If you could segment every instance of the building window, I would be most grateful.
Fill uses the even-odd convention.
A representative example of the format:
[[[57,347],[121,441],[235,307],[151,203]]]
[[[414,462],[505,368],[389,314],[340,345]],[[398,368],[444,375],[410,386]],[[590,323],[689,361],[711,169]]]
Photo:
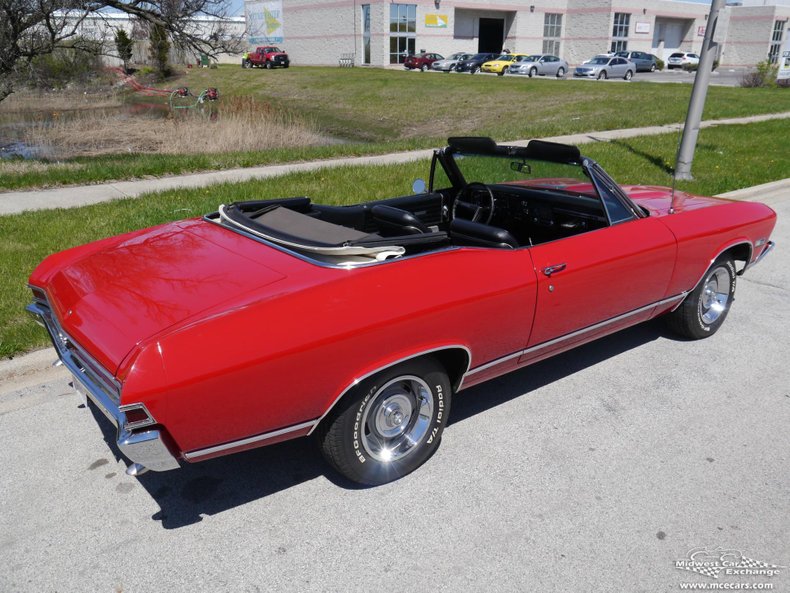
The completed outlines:
[[[552,13],[546,13],[544,16],[544,33],[543,48],[542,53],[560,56],[560,42],[562,23],[562,14]]]
[[[630,22],[630,14],[626,13],[615,13],[612,37],[611,52],[626,51],[627,49]]]
[[[371,24],[370,5],[366,4],[361,6],[362,12],[362,25],[363,35],[362,39],[363,47],[363,57],[362,64],[371,64]]]
[[[416,5],[412,4],[390,4],[390,64],[403,63],[407,55],[415,53],[416,41]]]
[[[775,64],[778,62],[781,51],[782,42],[787,21],[775,21],[772,35],[771,44],[769,50],[768,59],[770,63]]]

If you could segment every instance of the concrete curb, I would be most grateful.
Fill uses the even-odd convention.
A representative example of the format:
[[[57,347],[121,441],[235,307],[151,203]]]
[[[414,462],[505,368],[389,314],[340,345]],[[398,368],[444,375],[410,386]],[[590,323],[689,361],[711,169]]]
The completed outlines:
[[[181,188],[198,188],[220,183],[236,182],[274,177],[296,172],[314,171],[318,169],[345,166],[394,164],[430,158],[432,149],[371,156],[341,158],[247,168],[240,168],[136,181],[126,181],[84,186],[69,186],[49,189],[0,193],[0,215],[16,214],[27,211],[83,206],[117,199],[138,197],[146,193]],[[680,131],[683,127],[682,122],[660,126],[593,132],[545,138],[543,140],[573,144],[581,144],[650,135],[655,135]],[[740,125],[778,119],[790,119],[790,112],[783,112],[738,118],[704,121],[700,124],[702,128],[724,125]],[[525,145],[529,140],[510,142],[515,145]]]

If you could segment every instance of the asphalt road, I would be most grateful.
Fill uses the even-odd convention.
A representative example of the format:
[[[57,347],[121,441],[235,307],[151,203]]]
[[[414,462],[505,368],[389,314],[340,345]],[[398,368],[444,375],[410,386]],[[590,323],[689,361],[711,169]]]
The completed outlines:
[[[379,591],[383,592],[678,591],[681,582],[772,583],[777,591],[790,591],[790,568],[773,577],[708,577],[674,567],[692,548],[720,546],[770,564],[790,566],[790,346],[790,196],[771,203],[780,213],[776,251],[739,281],[735,304],[722,330],[707,341],[679,342],[655,322],[631,329],[458,395],[440,451],[419,471],[395,483],[372,489],[356,488],[332,474],[306,439],[186,467],[176,472],[129,478],[102,438],[95,421],[63,376],[0,397],[0,590],[4,592]]]

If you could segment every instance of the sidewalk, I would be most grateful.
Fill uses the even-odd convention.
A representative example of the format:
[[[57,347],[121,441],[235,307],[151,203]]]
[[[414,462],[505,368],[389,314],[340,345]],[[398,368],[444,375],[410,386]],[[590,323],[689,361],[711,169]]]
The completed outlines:
[[[294,172],[303,172],[339,166],[379,165],[400,163],[431,158],[432,149],[371,156],[331,159],[247,168],[232,169],[136,181],[123,181],[93,185],[61,187],[43,190],[20,191],[0,193],[0,215],[16,214],[24,211],[75,207],[124,198],[138,197],[144,194],[178,188],[199,188],[219,183],[236,182],[279,176]],[[667,125],[585,133],[546,138],[544,140],[578,145],[587,143],[676,132],[684,128],[682,123]],[[705,121],[700,126],[706,128],[720,125],[745,124],[777,119],[790,119],[790,112],[737,118]],[[529,140],[510,142],[515,145],[525,145]]]

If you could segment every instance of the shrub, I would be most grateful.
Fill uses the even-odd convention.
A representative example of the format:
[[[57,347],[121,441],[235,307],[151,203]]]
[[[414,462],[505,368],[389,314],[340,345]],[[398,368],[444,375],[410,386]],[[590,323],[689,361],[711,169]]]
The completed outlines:
[[[129,69],[128,64],[132,58],[133,52],[134,40],[130,39],[125,30],[121,29],[118,29],[115,34],[115,44],[118,55],[123,64],[124,72],[128,73]]]
[[[661,70],[660,71],[665,69],[665,62],[661,59],[660,58],[656,58],[656,66],[657,70]]]
[[[99,55],[101,46],[95,42],[79,39],[74,39],[67,46],[55,49],[52,53],[37,56],[31,60],[27,74],[26,83],[35,88],[56,89],[62,89],[69,85],[76,84],[84,85],[90,82],[100,74],[102,65]]]
[[[696,72],[698,69],[698,64],[685,64],[683,67],[684,70],[690,72]],[[719,61],[715,59],[712,65],[711,71],[715,71],[718,67],[719,65]]]
[[[166,29],[160,25],[151,25],[149,36],[150,43],[149,54],[159,78],[163,80],[170,75],[170,69],[168,61],[170,48],[170,44]]]
[[[767,60],[757,64],[755,70],[744,74],[739,85],[744,88],[777,87],[777,82],[778,66],[773,64]]]

